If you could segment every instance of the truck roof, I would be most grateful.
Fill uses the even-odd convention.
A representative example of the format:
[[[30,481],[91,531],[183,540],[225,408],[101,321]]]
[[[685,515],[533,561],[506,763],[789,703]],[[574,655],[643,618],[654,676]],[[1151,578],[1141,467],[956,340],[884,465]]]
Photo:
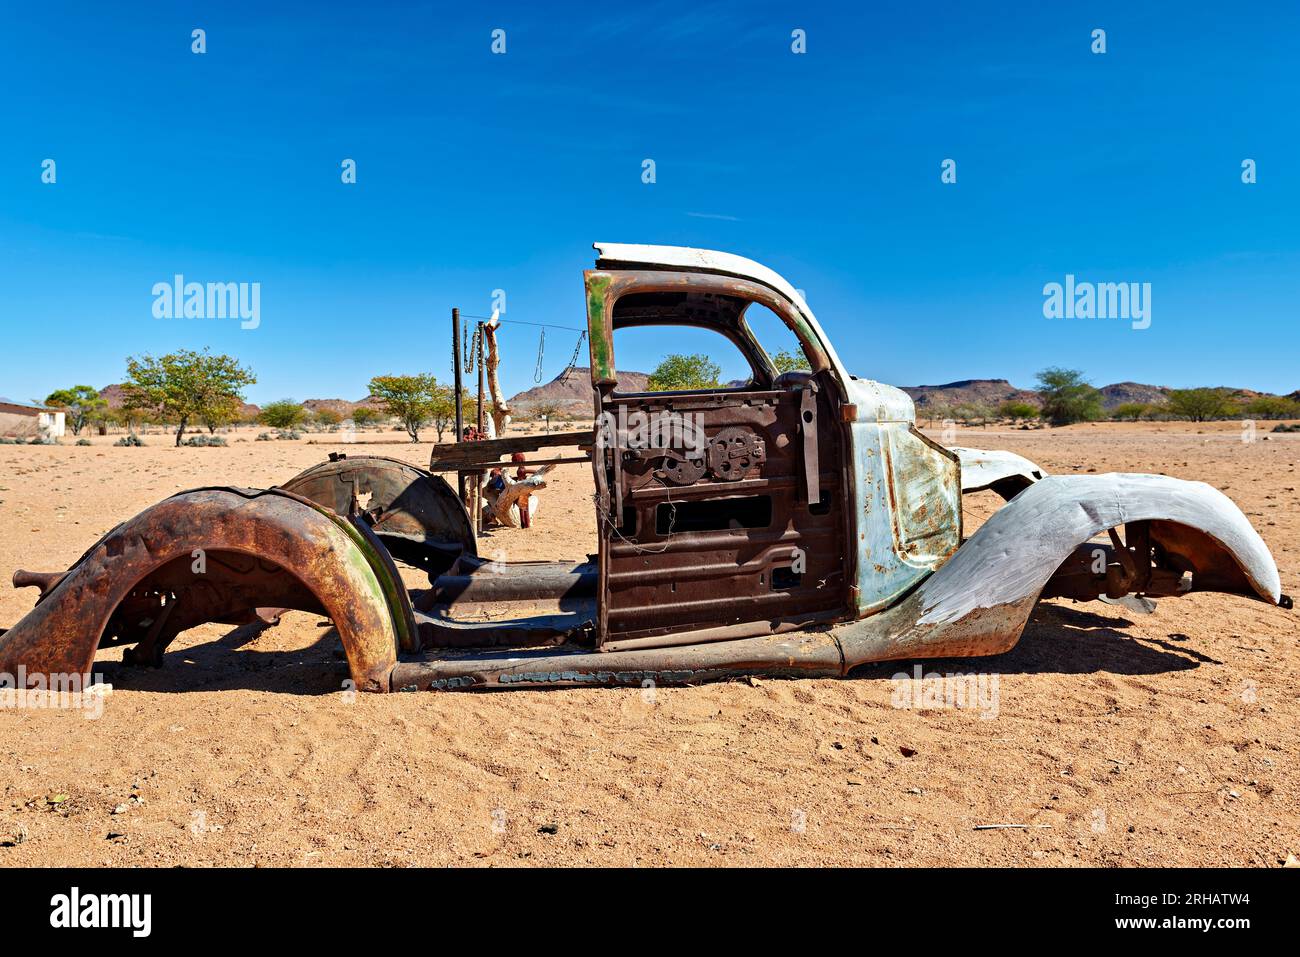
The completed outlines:
[[[678,246],[595,242],[593,246],[597,251],[597,268],[606,269],[629,268],[666,269],[720,274],[753,281],[769,287],[789,300],[808,323],[826,351],[834,368],[845,380],[849,377],[833,346],[800,293],[785,279],[774,271],[753,260],[726,252]]]

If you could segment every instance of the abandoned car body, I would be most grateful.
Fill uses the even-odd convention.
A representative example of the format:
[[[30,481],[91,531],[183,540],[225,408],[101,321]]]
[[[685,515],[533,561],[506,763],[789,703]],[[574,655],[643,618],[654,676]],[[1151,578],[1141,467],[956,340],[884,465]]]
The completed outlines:
[[[40,587],[36,608],[0,637],[0,672],[88,674],[100,646],[125,644],[129,662],[158,664],[173,637],[200,622],[269,623],[287,608],[326,614],[339,632],[355,686],[370,691],[687,683],[745,675],[839,676],[868,661],[997,654],[1013,647],[1040,597],[1133,602],[1209,589],[1291,607],[1265,543],[1232,501],[1210,486],[1151,474],[1051,475],[1013,453],[944,448],[916,429],[913,402],[902,390],[851,375],[801,296],[780,275],[734,255],[683,248],[602,244],[585,284],[595,424],[588,432],[436,446],[428,469],[380,456],[337,456],[272,490],[208,488],[175,495],[110,531],[66,573],[15,573],[15,584]],[[467,508],[437,472],[485,473],[504,455],[548,446],[581,448],[594,473],[598,550],[585,561],[506,563],[482,559]],[[622,392],[614,344],[617,329],[669,326],[710,330],[733,342],[753,371],[747,383],[691,392]],[[797,339],[809,369],[779,373],[747,318],[755,304],[770,310]],[[963,537],[961,496],[990,488],[1008,501],[971,536]],[[407,590],[393,559],[426,571],[431,587]]]

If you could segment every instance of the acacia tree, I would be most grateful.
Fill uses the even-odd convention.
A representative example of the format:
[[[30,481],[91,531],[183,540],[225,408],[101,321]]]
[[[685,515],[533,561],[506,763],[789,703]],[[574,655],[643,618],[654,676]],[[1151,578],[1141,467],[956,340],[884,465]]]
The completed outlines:
[[[1077,422],[1099,420],[1104,414],[1101,392],[1090,385],[1079,371],[1050,366],[1038,373],[1037,377],[1043,399],[1043,404],[1039,414],[1053,426],[1066,425]]]
[[[544,421],[546,434],[549,434],[551,420],[559,416],[563,410],[561,406],[554,402],[542,402],[534,407],[535,414]]]
[[[659,364],[649,377],[646,388],[650,391],[686,391],[719,388],[720,367],[703,354],[670,354]]]
[[[147,354],[141,358],[129,357],[127,361],[128,381],[123,385],[124,403],[128,408],[150,411],[161,421],[176,424],[175,445],[179,448],[185,430],[192,420],[219,421],[225,415],[231,415],[243,400],[243,389],[257,381],[251,371],[238,363],[234,358],[224,354],[212,355],[206,347],[202,352],[183,350],[156,358]]]
[[[1168,396],[1168,410],[1175,415],[1187,418],[1194,422],[1203,422],[1211,419],[1227,417],[1234,411],[1226,390],[1213,388],[1172,389]]]
[[[76,385],[70,388],[61,389],[51,393],[44,401],[45,406],[63,410],[74,435],[80,435],[81,431],[95,415],[100,414],[107,408],[107,402],[89,385]]]
[[[306,418],[306,411],[302,405],[290,399],[284,399],[270,402],[262,408],[258,417],[259,421],[273,428],[284,430],[291,430],[301,423]]]
[[[399,418],[414,443],[419,441],[419,430],[433,418],[439,405],[438,389],[435,378],[431,373],[399,376],[387,375],[372,378],[369,389],[371,395],[380,402],[389,414]]]

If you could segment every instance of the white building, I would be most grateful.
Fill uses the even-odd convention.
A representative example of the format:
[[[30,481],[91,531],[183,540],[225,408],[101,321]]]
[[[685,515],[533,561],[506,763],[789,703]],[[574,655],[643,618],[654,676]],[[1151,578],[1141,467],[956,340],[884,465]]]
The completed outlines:
[[[0,436],[12,438],[25,438],[58,439],[65,435],[65,412],[27,405],[0,399]]]

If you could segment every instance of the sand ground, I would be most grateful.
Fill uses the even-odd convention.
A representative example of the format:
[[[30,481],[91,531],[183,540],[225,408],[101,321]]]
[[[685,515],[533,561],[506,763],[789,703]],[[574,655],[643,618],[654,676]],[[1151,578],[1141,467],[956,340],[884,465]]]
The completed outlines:
[[[755,681],[656,691],[587,689],[470,694],[340,695],[332,635],[317,616],[295,613],[261,634],[209,625],[180,636],[158,671],[119,668],[120,651],[101,651],[100,664],[115,687],[97,721],[77,711],[0,711],[0,863],[14,865],[841,865],[1275,865],[1300,850],[1300,660],[1296,614],[1226,595],[1164,600],[1150,617],[1098,603],[1043,602],[1016,649],[997,658],[927,663],[926,671],[975,673],[996,684],[996,710],[895,708],[896,664],[869,668],[849,680]],[[6,583],[15,568],[63,569],[113,525],[176,490],[211,484],[263,486],[282,482],[338,447],[323,437],[256,443],[249,431],[225,448],[171,448],[164,436],[149,436],[147,448],[116,448],[100,437],[89,447],[0,447],[0,575]],[[1015,450],[1055,472],[1151,471],[1210,482],[1238,502],[1272,548],[1287,593],[1300,593],[1300,434],[1243,442],[1238,423],[1211,426],[1112,425],[943,436],[951,444]],[[496,532],[483,548],[514,558],[578,558],[596,547],[589,468],[558,468],[534,529]],[[10,625],[31,607],[35,592],[0,589],[0,625]],[[427,463],[429,444],[354,447]],[[967,498],[970,529],[1000,501],[986,493]],[[991,822],[1034,825],[1026,830],[973,830]]]

